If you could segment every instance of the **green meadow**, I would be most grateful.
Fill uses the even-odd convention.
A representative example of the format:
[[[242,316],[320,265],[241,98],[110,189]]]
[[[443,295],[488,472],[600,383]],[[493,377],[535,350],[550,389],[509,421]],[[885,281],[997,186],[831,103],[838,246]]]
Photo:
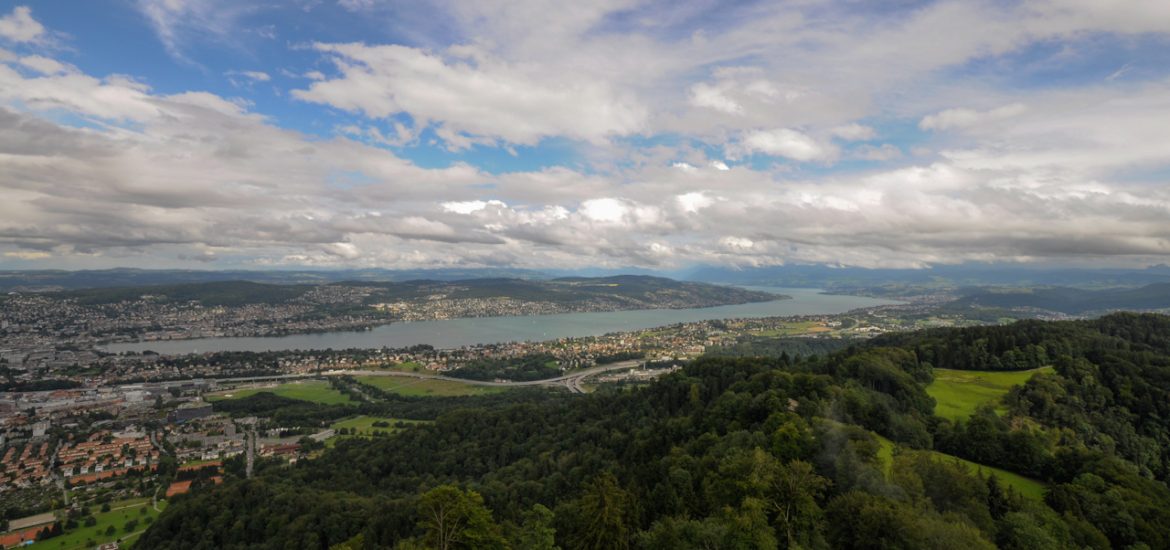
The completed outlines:
[[[318,380],[301,381],[284,383],[276,386],[234,389],[214,393],[204,396],[209,401],[215,401],[225,399],[235,399],[247,397],[262,392],[269,392],[283,397],[325,404],[349,404],[353,401],[346,395],[332,388],[327,381]]]
[[[344,428],[351,432],[345,435],[339,434],[332,437],[326,442],[328,447],[333,447],[337,442],[345,439],[374,437],[376,432],[381,432],[392,434],[402,430],[396,425],[400,422],[410,425],[428,423],[423,421],[361,415],[341,420],[332,424],[330,428],[337,430]],[[374,426],[379,422],[384,422],[389,426]]]
[[[369,385],[387,391],[408,396],[434,396],[438,397],[449,396],[482,395],[497,393],[508,390],[503,387],[492,387],[445,380],[412,378],[391,376],[366,376],[356,378],[360,383]]]
[[[67,531],[64,535],[32,544],[29,548],[40,550],[70,550],[91,548],[97,545],[118,540],[123,548],[129,547],[148,526],[145,518],[157,519],[161,510],[165,509],[167,501],[159,501],[157,511],[151,504],[150,499],[143,498],[111,503],[110,512],[100,512],[96,506],[90,506],[94,510],[93,515],[97,521],[95,525],[87,527],[83,526]],[[137,524],[130,533],[123,528],[130,520],[137,520]],[[112,535],[106,535],[107,530],[112,526],[116,532]],[[144,515],[141,510],[147,510]]]
[[[1042,482],[1001,469],[980,464],[947,454],[935,451],[927,451],[934,460],[956,461],[965,466],[970,473],[987,477],[993,474],[1005,485],[1014,488],[1016,492],[1027,498],[1038,500],[1043,499],[1046,488]],[[892,466],[896,443],[875,434],[881,446],[878,451],[878,456],[888,475]]]
[[[971,371],[934,368],[934,381],[926,387],[927,393],[936,400],[935,414],[953,420],[966,419],[981,405],[988,403],[996,404],[998,410],[1002,410],[999,403],[1012,387],[1023,384],[1036,374],[1052,372],[1052,366],[1025,371]]]
[[[422,421],[380,417],[362,415],[341,420],[329,426],[335,430],[345,428],[354,432],[358,435],[369,435],[376,431],[394,432],[401,429],[395,426],[399,422],[403,422],[407,424],[414,424],[423,423]],[[384,422],[390,425],[387,427],[373,426],[377,422]]]

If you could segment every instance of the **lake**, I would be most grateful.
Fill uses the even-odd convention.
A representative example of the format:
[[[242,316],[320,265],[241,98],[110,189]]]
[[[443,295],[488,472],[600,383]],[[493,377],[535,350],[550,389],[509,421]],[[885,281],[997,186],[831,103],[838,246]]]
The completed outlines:
[[[792,299],[704,308],[682,309],[662,309],[440,320],[387,324],[365,331],[345,331],[270,337],[232,337],[108,344],[105,349],[114,353],[150,350],[165,354],[229,351],[278,351],[291,350],[402,347],[427,344],[439,349],[513,341],[538,341],[569,337],[597,336],[607,333],[642,329],[679,323],[718,319],[828,314],[842,313],[850,310],[898,303],[894,301],[866,297],[824,294],[818,289],[747,287],[751,289],[789,295]]]

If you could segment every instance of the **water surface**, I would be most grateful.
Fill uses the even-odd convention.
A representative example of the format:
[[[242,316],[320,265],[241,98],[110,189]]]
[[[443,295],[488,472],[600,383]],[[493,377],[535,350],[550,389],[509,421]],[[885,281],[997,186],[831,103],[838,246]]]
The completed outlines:
[[[718,319],[827,314],[841,313],[854,309],[897,303],[893,301],[866,297],[823,294],[817,289],[746,287],[751,289],[789,295],[792,299],[704,308],[642,310],[421,321],[383,325],[367,331],[344,331],[271,337],[232,337],[111,344],[105,347],[110,352],[142,351],[149,350],[166,354],[229,351],[278,351],[291,350],[399,347],[427,344],[440,349],[512,341],[539,341],[567,337],[597,336],[608,333],[649,328],[677,323]]]

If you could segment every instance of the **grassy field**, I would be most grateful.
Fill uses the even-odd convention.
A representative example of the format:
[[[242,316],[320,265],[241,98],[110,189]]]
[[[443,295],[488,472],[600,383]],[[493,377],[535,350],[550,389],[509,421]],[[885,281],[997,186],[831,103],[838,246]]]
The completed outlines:
[[[422,423],[422,421],[368,416],[362,415],[350,418],[344,419],[329,426],[333,429],[345,428],[355,432],[359,435],[367,435],[376,430],[391,432],[399,430],[395,425],[399,422],[403,422],[407,424],[413,424]],[[390,423],[390,427],[375,427],[373,424],[380,421]]]
[[[934,368],[934,380],[926,389],[928,394],[936,400],[935,414],[950,419],[964,419],[973,414],[977,407],[985,403],[998,404],[1003,396],[1014,386],[1023,384],[1035,374],[1053,371],[1052,366],[1033,370],[1004,372],[951,370]]]
[[[400,363],[388,363],[376,366],[377,370],[386,370],[404,372],[423,372],[424,366],[418,362],[412,361],[408,361]]]
[[[425,423],[424,421],[367,416],[363,415],[341,420],[329,426],[336,431],[344,428],[356,432],[355,434],[337,435],[327,440],[327,446],[332,447],[340,440],[358,437],[372,437],[375,431],[393,433],[402,429],[395,426],[399,421],[411,425]],[[389,427],[378,427],[373,424],[380,421],[388,423]]]
[[[455,396],[491,394],[506,391],[507,388],[482,386],[444,380],[424,379],[384,376],[368,376],[356,378],[359,382],[401,395],[414,396]]]
[[[95,510],[94,516],[97,521],[96,525],[89,527],[82,527],[69,531],[62,535],[45,541],[35,543],[29,548],[45,550],[65,550],[84,549],[123,538],[122,547],[127,548],[148,526],[145,522],[146,517],[157,519],[160,512],[153,508],[149,499],[144,498],[111,503],[111,511],[103,513]],[[124,529],[125,524],[132,519],[138,519],[138,524],[131,533],[126,533]],[[112,525],[116,531],[114,535],[105,535],[106,531]],[[159,501],[159,510],[165,509],[167,501]],[[148,512],[145,514],[140,513],[144,508]]]
[[[763,330],[752,332],[751,334],[764,337],[781,337],[801,335],[822,332],[828,332],[832,330],[817,321],[802,321],[796,322],[786,323],[773,329]]]
[[[980,474],[986,477],[993,474],[1004,484],[1013,488],[1024,497],[1037,500],[1043,500],[1045,486],[1042,482],[1001,469],[983,465],[953,456],[935,451],[926,451],[936,460],[957,461],[962,464],[973,474]],[[895,443],[883,437],[875,435],[881,444],[877,457],[884,464],[887,475],[892,467]]]
[[[248,388],[229,390],[208,394],[204,397],[209,401],[215,401],[225,399],[237,399],[263,392],[269,392],[283,397],[325,404],[349,404],[353,401],[346,395],[332,388],[327,382],[318,380],[310,380],[285,383],[270,387]]]

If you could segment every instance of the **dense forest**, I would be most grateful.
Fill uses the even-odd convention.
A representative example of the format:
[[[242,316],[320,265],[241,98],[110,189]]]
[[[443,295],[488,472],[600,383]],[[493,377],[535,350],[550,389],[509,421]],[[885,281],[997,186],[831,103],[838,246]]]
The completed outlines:
[[[141,538],[140,548],[768,548],[1170,548],[1170,420],[1170,316],[1119,314],[1088,322],[1020,322],[1009,326],[937,330],[884,337],[827,355],[700,359],[646,387],[584,395],[510,396],[448,401],[432,422],[407,429],[390,438],[344,440],[318,457],[290,466],[262,461],[255,479],[242,480],[240,460],[229,461],[229,481],[178,498]],[[1002,412],[987,406],[965,421],[955,422],[933,415],[934,401],[925,391],[935,368],[1022,369],[1037,365],[1055,367],[1008,394]],[[1043,495],[1024,495],[998,476],[967,467],[955,456],[1044,482]]]

